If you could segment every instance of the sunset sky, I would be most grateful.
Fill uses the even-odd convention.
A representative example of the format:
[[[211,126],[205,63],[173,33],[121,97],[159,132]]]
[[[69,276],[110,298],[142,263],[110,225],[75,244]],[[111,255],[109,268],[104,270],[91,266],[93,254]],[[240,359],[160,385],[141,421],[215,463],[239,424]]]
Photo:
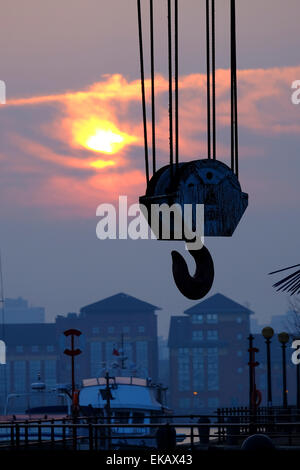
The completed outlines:
[[[46,306],[48,322],[57,315],[79,310],[82,306],[121,291],[138,297],[164,308],[159,314],[160,333],[166,334],[169,315],[180,313],[193,304],[178,293],[172,278],[170,252],[174,248],[184,252],[184,244],[153,241],[101,241],[96,238],[96,207],[102,203],[115,203],[120,195],[128,195],[130,202],[136,202],[145,191],[136,12],[136,0],[55,0],[51,2],[4,0],[1,5],[2,26],[0,32],[1,79],[6,82],[8,103],[0,106],[0,176],[1,220],[0,245],[2,253],[6,297],[23,296],[35,305]],[[299,0],[237,0],[238,65],[240,144],[240,179],[243,190],[249,194],[249,207],[232,239],[206,239],[215,262],[216,278],[211,294],[220,292],[244,304],[248,303],[260,322],[267,322],[270,315],[284,313],[288,307],[289,297],[274,292],[268,271],[300,262],[299,243],[300,107],[291,103],[291,83],[300,78]],[[187,161],[206,156],[205,109],[205,87],[204,11],[197,0],[179,0],[180,10],[180,159]],[[229,164],[229,97],[228,0],[217,0],[217,68],[218,158]],[[166,0],[155,0],[157,120],[157,152],[160,166],[168,160]],[[146,90],[149,98],[149,60],[146,46]],[[141,0],[145,13],[149,2]],[[148,27],[145,23],[144,31],[147,38]]]

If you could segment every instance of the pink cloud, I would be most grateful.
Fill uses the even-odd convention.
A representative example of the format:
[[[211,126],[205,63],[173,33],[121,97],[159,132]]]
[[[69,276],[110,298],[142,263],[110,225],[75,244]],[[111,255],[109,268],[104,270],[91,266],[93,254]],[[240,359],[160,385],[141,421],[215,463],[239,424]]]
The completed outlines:
[[[40,184],[35,180],[33,189],[22,194],[22,186],[9,188],[7,195],[12,204],[53,208],[54,213],[94,214],[96,205],[102,202],[116,201],[120,194],[127,194],[133,200],[145,192],[145,178],[141,169],[143,164],[143,144],[139,80],[129,81],[120,75],[104,77],[84,90],[69,91],[65,93],[11,100],[0,111],[4,117],[7,108],[52,106],[53,113],[50,122],[36,122],[32,110],[32,120],[26,124],[40,130],[40,137],[28,137],[21,128],[3,130],[6,134],[10,132],[9,149],[0,156],[4,172],[40,175]],[[260,136],[297,135],[300,131],[299,108],[291,103],[291,83],[300,76],[300,66],[281,68],[238,71],[239,93],[239,123],[241,127]],[[205,91],[206,77],[200,73],[180,77],[180,157],[184,160],[206,157],[206,130]],[[110,123],[115,130],[125,136],[119,152],[110,155],[104,152],[94,151],[83,144],[76,134],[82,123],[86,123],[91,117],[102,122]],[[168,162],[168,113],[165,105],[168,91],[168,82],[163,76],[156,76],[157,110],[157,153],[161,164]],[[230,115],[229,90],[229,70],[217,70],[217,101],[218,131],[229,131]],[[251,158],[265,155],[265,149],[255,143],[246,145],[241,141],[240,152],[241,158]],[[228,143],[220,140],[218,144],[218,157],[228,159],[230,152]],[[65,174],[68,170],[82,171],[81,178]],[[131,156],[135,147],[135,157],[140,152],[140,162],[139,166]],[[148,103],[150,98],[150,84],[148,79],[146,85]],[[149,141],[151,146],[151,128],[149,123]],[[98,167],[92,164],[99,160]],[[64,151],[58,151],[63,146]]]

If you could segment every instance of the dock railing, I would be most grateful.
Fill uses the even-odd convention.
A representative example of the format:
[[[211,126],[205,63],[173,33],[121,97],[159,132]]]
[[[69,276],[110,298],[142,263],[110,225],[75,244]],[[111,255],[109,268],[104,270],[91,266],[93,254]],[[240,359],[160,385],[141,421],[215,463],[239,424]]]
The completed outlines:
[[[84,449],[92,451],[129,446],[137,440],[145,442],[145,447],[156,448],[156,432],[161,428],[172,427],[176,432],[178,448],[195,450],[215,446],[240,447],[242,442],[250,435],[257,433],[264,434],[270,437],[276,446],[300,446],[300,410],[283,409],[278,407],[277,409],[264,409],[254,415],[247,408],[226,408],[218,409],[216,413],[209,415],[190,415],[156,416],[157,422],[132,423],[116,422],[111,418],[112,422],[107,422],[105,417],[78,417],[75,422],[71,417],[18,420],[0,422],[0,449],[24,449],[45,448],[69,450],[79,450]],[[154,416],[144,416],[153,420]]]

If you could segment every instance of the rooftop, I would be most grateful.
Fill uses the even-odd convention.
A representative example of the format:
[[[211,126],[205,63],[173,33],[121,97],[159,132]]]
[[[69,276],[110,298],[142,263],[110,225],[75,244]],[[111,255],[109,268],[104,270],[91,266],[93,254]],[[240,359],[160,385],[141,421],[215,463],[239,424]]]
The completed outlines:
[[[146,302],[140,300],[134,297],[124,293],[119,293],[81,308],[80,313],[81,315],[88,314],[111,313],[118,313],[122,312],[127,313],[138,313],[153,312],[156,310],[162,310],[156,306]]]
[[[184,311],[184,313],[190,315],[200,313],[198,314],[205,313],[244,313],[253,314],[254,312],[242,305],[219,293],[214,295],[203,301]]]

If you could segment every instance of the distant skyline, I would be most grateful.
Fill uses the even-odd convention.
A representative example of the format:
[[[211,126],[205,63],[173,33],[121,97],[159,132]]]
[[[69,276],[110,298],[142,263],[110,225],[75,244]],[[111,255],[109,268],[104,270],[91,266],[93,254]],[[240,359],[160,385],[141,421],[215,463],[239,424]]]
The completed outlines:
[[[184,253],[183,243],[122,240],[97,240],[96,235],[96,208],[100,203],[114,203],[120,195],[127,195],[132,203],[145,192],[136,14],[136,0],[68,0],[51,2],[4,0],[1,5],[3,24],[0,33],[1,80],[5,80],[7,88],[7,105],[0,105],[0,212],[1,220],[0,243],[3,261],[5,297],[24,297],[34,304],[46,306],[47,321],[53,321],[57,315],[79,310],[82,306],[119,292],[124,292],[159,306],[159,334],[166,335],[170,315],[180,314],[194,303],[181,296],[172,280],[170,250],[177,249]],[[237,0],[237,10],[240,147],[240,179],[243,191],[249,193],[249,206],[234,236],[228,239],[207,239],[206,243],[214,258],[216,278],[210,295],[219,292],[242,304],[248,303],[261,323],[288,310],[290,297],[273,291],[272,284],[278,278],[267,276],[270,271],[297,263],[300,233],[299,203],[300,145],[300,107],[291,103],[292,82],[300,78],[299,37],[300,4],[298,0],[288,0],[289,8],[283,0]],[[197,0],[180,0],[180,159],[187,160],[206,156],[204,75],[205,67],[203,2],[200,9]],[[225,162],[229,162],[228,93],[228,0],[217,2],[217,66],[218,157]],[[161,165],[167,160],[166,1],[158,0],[156,4],[156,34],[158,157]],[[143,10],[149,4],[143,0]]]
[[[37,306],[32,304],[29,299],[19,298],[5,298],[4,305],[4,320],[5,324],[24,323],[52,323],[56,321],[56,316],[49,321],[45,316],[45,310],[43,306]],[[295,321],[294,318],[294,312],[290,309],[282,314],[276,315],[272,315],[267,323],[274,328],[276,333],[280,330],[290,330]],[[252,333],[260,333],[262,328],[266,326],[265,322],[253,313],[250,318],[251,330]],[[80,314],[81,309],[87,305],[82,305],[72,312],[66,312],[62,315],[66,316],[69,314]],[[167,339],[168,335],[168,330],[161,336]],[[214,297],[214,295],[208,295],[204,300]],[[106,297],[99,299],[95,302],[106,300]],[[195,303],[197,305],[203,302],[203,300]],[[183,310],[179,315],[184,315],[185,311]],[[157,314],[159,314],[160,307],[158,306]],[[248,308],[247,302],[244,307]],[[119,293],[127,295],[126,291],[123,293]],[[138,300],[144,301],[140,297]]]

